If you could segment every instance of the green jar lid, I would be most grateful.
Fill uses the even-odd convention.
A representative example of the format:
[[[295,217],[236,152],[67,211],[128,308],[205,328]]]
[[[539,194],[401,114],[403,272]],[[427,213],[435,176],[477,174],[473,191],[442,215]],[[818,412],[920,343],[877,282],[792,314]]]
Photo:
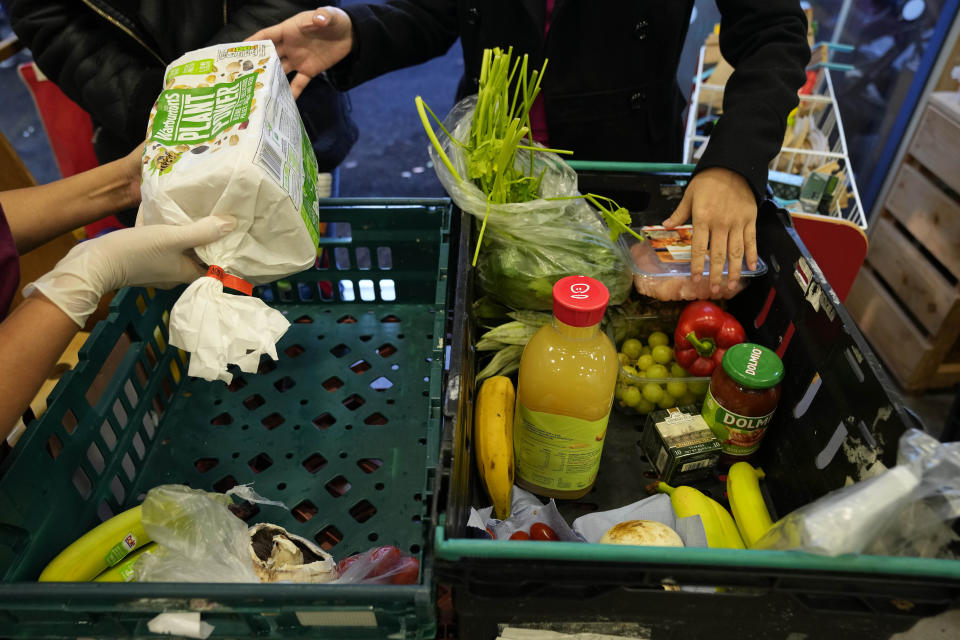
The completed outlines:
[[[784,368],[781,360],[777,354],[764,346],[752,343],[742,343],[730,347],[724,354],[722,360],[723,369],[732,380],[745,387],[756,389],[767,389],[780,383],[784,374]]]

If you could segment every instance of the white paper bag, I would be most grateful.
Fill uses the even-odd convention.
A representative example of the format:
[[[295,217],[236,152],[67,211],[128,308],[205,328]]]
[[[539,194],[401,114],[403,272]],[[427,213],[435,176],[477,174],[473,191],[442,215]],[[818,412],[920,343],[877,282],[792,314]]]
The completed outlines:
[[[263,284],[306,269],[314,263],[319,235],[316,160],[272,42],[258,41],[218,45],[186,53],[168,66],[163,89],[151,113],[143,159],[139,224],[186,224],[209,215],[229,215],[237,219],[236,229],[224,237],[195,251],[201,261],[252,284]],[[190,285],[171,310],[169,343],[191,353],[189,375],[231,381],[226,365],[237,364],[244,372],[255,372],[262,353],[276,359],[275,344],[290,325],[284,316],[255,297],[225,292],[221,280],[204,276]]]

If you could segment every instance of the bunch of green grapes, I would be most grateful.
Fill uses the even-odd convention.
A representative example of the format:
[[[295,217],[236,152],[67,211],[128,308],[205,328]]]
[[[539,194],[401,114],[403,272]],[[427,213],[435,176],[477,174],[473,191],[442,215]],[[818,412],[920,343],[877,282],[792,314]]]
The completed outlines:
[[[631,409],[645,415],[656,408],[666,409],[689,404],[699,404],[706,392],[709,381],[702,379],[688,379],[689,375],[674,359],[673,348],[666,333],[657,330],[649,335],[646,346],[637,337],[624,340],[619,349],[620,374],[615,391],[615,399],[618,407]]]

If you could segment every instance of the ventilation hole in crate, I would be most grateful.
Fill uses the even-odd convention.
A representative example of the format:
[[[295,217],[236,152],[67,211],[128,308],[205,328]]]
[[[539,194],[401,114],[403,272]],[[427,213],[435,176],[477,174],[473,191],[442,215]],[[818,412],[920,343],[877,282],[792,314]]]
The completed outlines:
[[[327,483],[325,487],[332,497],[339,497],[344,495],[348,492],[352,485],[349,482],[344,476],[339,475]]]
[[[399,339],[404,339],[405,335],[403,334],[398,334],[397,337]]]
[[[110,486],[111,493],[118,504],[123,504],[125,497],[125,490],[119,476],[114,476],[111,481]]]
[[[378,534],[375,532],[373,532],[368,535],[368,540],[372,542],[376,542],[379,538]]]
[[[857,354],[854,353],[852,347],[849,347],[844,350],[844,355],[859,383],[863,383],[865,378],[860,362],[862,356],[858,359]]]
[[[358,270],[369,270],[371,267],[371,257],[369,248],[365,247],[357,247],[355,250],[356,262]]]
[[[268,430],[272,430],[280,426],[285,422],[285,418],[280,414],[275,412],[262,419],[261,424]]]
[[[413,515],[411,519],[412,522],[416,523],[420,523],[421,521],[421,516],[419,515]]]
[[[101,500],[98,505],[97,512],[97,516],[100,521],[104,522],[110,519],[114,516],[114,512],[106,500]]]
[[[327,465],[327,461],[323,456],[318,453],[314,453],[302,462],[302,466],[312,475]]]
[[[333,392],[341,388],[344,384],[344,382],[335,376],[332,376],[320,384],[323,388],[330,392]]]
[[[330,413],[326,412],[316,417],[311,421],[317,429],[324,430],[328,428],[334,424],[336,420]]]
[[[376,298],[374,284],[372,280],[368,279],[363,279],[358,282],[358,284],[361,300],[367,302],[374,301]]]
[[[409,547],[410,554],[418,554],[420,551],[420,546],[416,544],[414,544]]]
[[[47,440],[46,449],[51,458],[56,461],[63,449],[63,444],[59,437],[55,434],[52,434]]]
[[[249,429],[249,425],[245,425],[247,424],[241,426],[241,430],[245,430],[244,431]]]
[[[350,369],[355,373],[359,375],[369,370],[373,366],[364,360],[360,360],[350,365]]]
[[[791,341],[795,331],[795,325],[791,322],[788,326],[782,338],[778,347],[775,351],[778,357],[782,358]]]
[[[210,424],[217,426],[222,426],[232,424],[233,420],[232,416],[228,412],[224,412],[211,419]]]
[[[142,422],[143,428],[148,440],[152,440],[154,438],[156,431],[156,420],[154,414],[148,411],[143,417]]]
[[[86,456],[96,474],[101,474],[105,466],[105,462],[102,454],[99,448],[92,442],[87,449]]]
[[[194,465],[197,471],[202,474],[217,466],[219,461],[215,458],[200,458],[194,461]],[[238,457],[238,453],[233,457]]]
[[[155,412],[158,416],[162,416],[164,413],[164,403],[159,394],[154,396],[152,403]]]
[[[293,359],[301,355],[305,352],[305,348],[298,344],[295,344],[288,347],[284,350],[285,355],[290,358]]]
[[[417,442],[421,445],[426,445],[427,441],[426,438],[419,438]]]
[[[391,270],[393,265],[392,260],[392,253],[390,247],[381,246],[376,248],[377,254],[378,265],[381,270]]]
[[[300,405],[307,405],[309,402],[309,400],[307,399],[301,399],[299,402]]]
[[[287,459],[292,459],[294,456],[294,454],[289,452],[285,455],[286,460]]]
[[[363,342],[367,342],[371,340],[374,336],[366,334],[364,335],[359,336],[359,340]]]
[[[169,367],[174,383],[179,383],[181,378],[180,370],[175,360],[171,360],[170,363],[170,367]]]
[[[766,321],[776,295],[776,289],[771,286],[764,303],[755,319],[754,318],[753,324],[755,328],[760,328]]]
[[[378,512],[374,505],[367,500],[364,499],[357,503],[349,510],[349,514],[359,523],[364,523],[372,517]]]
[[[395,315],[391,314],[381,319],[381,323],[397,323],[401,322],[400,318]]]
[[[388,419],[382,414],[377,411],[366,418],[364,421],[365,424],[375,426],[379,426],[384,425],[388,423]]]
[[[390,356],[397,352],[397,348],[393,345],[389,343],[385,343],[376,349],[376,353],[380,356],[385,358]]]
[[[422,500],[422,495],[419,493],[415,493],[417,494],[414,494],[413,498],[415,502],[421,502]]]
[[[277,484],[277,490],[285,490],[287,486],[286,483],[285,483],[282,482]]]
[[[395,282],[391,279],[385,279],[378,282],[381,301],[390,302],[397,300]]]
[[[77,467],[74,472],[72,478],[73,485],[84,500],[88,499],[91,493],[92,486],[89,478],[85,472],[79,467]]]
[[[260,505],[247,501],[228,505],[229,510],[238,518],[246,522],[250,521],[260,513]]]
[[[108,421],[105,421],[100,428],[100,434],[109,450],[113,450],[115,448],[117,441],[116,435]]]
[[[350,348],[346,345],[341,343],[330,349],[330,353],[339,358],[350,352]]]
[[[287,302],[293,301],[292,288],[290,283],[286,281],[279,281],[275,284],[279,297],[280,301]]]
[[[382,467],[383,463],[382,459],[372,458],[365,458],[357,461],[357,466],[365,473],[369,474],[374,472],[381,467]]]
[[[240,453],[239,452],[235,452],[230,456],[234,459],[238,459],[240,455]]]
[[[146,302],[142,295],[138,295],[135,301],[135,304],[138,310],[141,315],[145,313],[147,306]]]
[[[318,293],[321,301],[328,302],[333,301],[333,293],[334,289],[332,281],[323,280],[316,283]]]
[[[370,383],[370,387],[377,391],[384,391],[391,388],[394,384],[388,378],[381,376],[376,379]]]
[[[273,386],[281,393],[283,393],[291,389],[296,386],[296,381],[289,376],[284,376],[284,377],[276,381]]]
[[[161,383],[161,388],[165,400],[169,401],[172,395],[173,395],[173,391],[168,378],[164,378]]]
[[[343,540],[343,535],[334,525],[329,525],[315,535],[315,540],[324,551],[329,551]]]
[[[272,466],[273,462],[271,458],[265,453],[260,453],[248,462],[248,465],[254,473],[260,473]]]
[[[310,316],[305,314],[298,317],[292,323],[299,324],[308,324],[313,323],[313,319]]]
[[[133,460],[129,454],[124,454],[122,461],[121,466],[128,478],[128,480],[133,480],[136,474],[136,467]]]
[[[345,451],[341,451],[338,456],[342,459],[346,459],[347,458],[349,454]]]
[[[242,389],[247,386],[247,382],[242,376],[234,375],[233,379],[227,387],[228,391],[235,392]]]
[[[339,318],[336,322],[340,324],[356,324],[357,322],[356,318],[348,314],[343,316]]]
[[[135,407],[138,399],[138,395],[131,379],[128,379],[124,385],[124,393],[128,403],[131,407]],[[118,420],[124,427],[125,417],[122,421],[118,415]]]
[[[338,270],[347,270],[351,268],[351,262],[348,247],[334,247],[334,261],[335,265]]]
[[[148,344],[145,347],[144,352],[147,358],[147,360],[151,369],[155,367],[158,361],[158,359],[152,345]]]
[[[62,420],[62,425],[64,429],[68,435],[72,435],[78,424],[76,416],[72,410],[67,410],[64,414]]]
[[[339,288],[340,299],[345,302],[353,302],[356,298],[354,287],[352,280],[340,280],[338,284]]]
[[[259,394],[254,394],[244,399],[242,403],[244,407],[251,411],[253,411],[262,406],[266,403],[265,399]]]
[[[360,396],[356,394],[351,395],[341,402],[348,410],[353,411],[357,409],[364,404],[365,404],[365,400]]]
[[[393,405],[395,404],[395,400],[393,399],[389,399],[385,401],[387,405]]]
[[[318,508],[310,500],[304,500],[292,508],[291,512],[294,518],[299,522],[303,523],[312,519],[318,512]]]
[[[235,478],[231,475],[228,475],[213,483],[212,487],[215,492],[224,493],[238,484]]]
[[[137,434],[134,435],[132,442],[135,451],[138,457],[142,460],[145,456],[145,446],[143,441],[138,432]]]
[[[134,366],[134,371],[137,381],[139,382],[140,388],[144,388],[146,386],[148,378],[147,377],[146,371],[141,362],[137,361]]]
[[[847,429],[842,419],[828,442],[821,452],[819,452],[815,459],[815,466],[819,469],[823,469],[827,467],[841,447],[848,434]]]
[[[309,284],[302,282],[296,282],[297,296],[301,302],[312,302],[315,296],[312,288]]]
[[[273,371],[278,367],[277,362],[272,359],[269,355],[263,354],[261,357],[257,372],[260,375],[265,375]]]
[[[822,379],[818,373],[815,373],[813,378],[800,400],[794,408],[793,413],[794,417],[799,419],[806,413],[813,401],[819,389],[822,385]]]
[[[376,483],[374,486],[375,490],[380,491],[382,491],[385,487],[384,483]]]

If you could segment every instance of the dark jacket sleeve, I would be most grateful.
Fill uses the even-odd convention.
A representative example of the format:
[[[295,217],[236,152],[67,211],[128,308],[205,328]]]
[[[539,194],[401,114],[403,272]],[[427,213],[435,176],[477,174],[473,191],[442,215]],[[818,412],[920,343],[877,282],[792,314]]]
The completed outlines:
[[[805,83],[805,67],[810,57],[805,16],[797,0],[716,0],[722,16],[719,40],[721,53],[734,69],[726,85],[723,100],[723,113],[711,134],[708,146],[697,165],[696,172],[711,167],[723,167],[737,172],[746,178],[759,202],[764,196],[768,166],[782,146],[788,113],[798,104],[797,90]]]
[[[19,0],[12,2],[10,18],[15,33],[33,53],[36,65],[68,96],[88,112],[96,123],[110,128],[112,132],[126,141],[131,149],[145,137],[146,117],[161,87],[165,63],[148,52],[131,37],[123,33],[81,3],[72,1]]]
[[[258,2],[227,2],[226,23],[204,45],[197,45],[197,48],[230,42],[240,42],[261,29],[281,22],[301,12],[315,9],[322,5],[340,6],[340,1],[325,1],[320,4],[315,0],[271,0]]]
[[[392,0],[382,4],[355,5],[344,8],[353,25],[354,41],[353,49],[349,56],[326,73],[337,89],[346,90],[387,72],[423,63],[435,57],[444,55],[459,37],[457,2],[453,0]]]

